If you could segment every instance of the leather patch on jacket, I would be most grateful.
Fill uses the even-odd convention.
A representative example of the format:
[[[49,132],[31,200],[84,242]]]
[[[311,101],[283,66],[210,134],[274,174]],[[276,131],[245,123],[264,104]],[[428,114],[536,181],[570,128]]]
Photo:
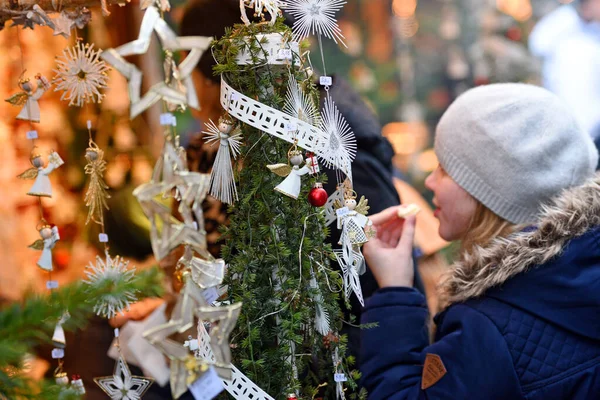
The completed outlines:
[[[421,389],[424,390],[432,386],[440,380],[447,372],[447,371],[441,359],[438,355],[434,354],[427,354],[426,357],[423,369]]]

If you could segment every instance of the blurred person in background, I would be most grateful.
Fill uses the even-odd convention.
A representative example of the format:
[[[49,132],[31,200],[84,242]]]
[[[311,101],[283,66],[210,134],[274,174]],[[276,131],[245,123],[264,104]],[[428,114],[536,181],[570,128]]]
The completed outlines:
[[[529,38],[529,46],[532,53],[542,59],[543,65],[542,77],[544,86],[559,96],[571,109],[582,128],[592,136],[598,148],[600,141],[600,0],[577,0],[572,3],[561,6],[540,20],[533,30]]]

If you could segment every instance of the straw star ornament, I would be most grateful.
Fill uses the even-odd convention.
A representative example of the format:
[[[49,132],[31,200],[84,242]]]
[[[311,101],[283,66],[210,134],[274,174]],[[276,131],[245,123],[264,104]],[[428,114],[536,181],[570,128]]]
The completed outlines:
[[[130,371],[127,364],[120,355],[115,365],[115,369],[112,376],[94,378],[94,382],[113,400],[141,400],[143,396],[150,387],[154,381],[153,379],[139,376],[133,376]]]
[[[175,33],[160,16],[158,9],[154,6],[148,6],[142,21],[138,38],[117,48],[104,51],[100,56],[122,74],[128,81],[128,89],[131,103],[130,118],[134,118],[160,100],[164,100],[169,104],[184,108],[188,106],[196,109],[200,107],[192,79],[191,74],[204,52],[208,49],[213,38],[200,36],[178,37]],[[165,81],[155,83],[143,96],[141,95],[142,73],[134,64],[130,63],[123,58],[127,56],[144,54],[149,48],[154,31],[159,36],[165,54],[181,50],[190,50],[184,61],[167,71]]]

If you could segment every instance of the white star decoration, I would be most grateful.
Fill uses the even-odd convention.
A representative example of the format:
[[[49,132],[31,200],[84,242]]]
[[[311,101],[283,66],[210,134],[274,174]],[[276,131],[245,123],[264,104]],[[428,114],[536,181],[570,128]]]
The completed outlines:
[[[94,382],[113,400],[141,400],[142,397],[152,384],[154,380],[150,378],[136,376],[132,376],[125,360],[120,356],[116,362],[113,376],[94,378]]]
[[[203,257],[209,259],[213,258],[207,250],[206,235],[201,222],[195,226],[193,215],[199,221],[203,221],[202,203],[208,190],[210,175],[186,171],[182,160],[178,157],[177,152],[171,143],[167,141],[163,149],[163,153],[155,165],[152,182],[144,184],[136,188],[133,193],[137,198],[144,212],[151,223],[151,243],[155,257],[160,260],[167,256],[169,252],[182,244],[188,244]],[[180,198],[179,210],[184,219],[183,223],[174,218],[170,209],[156,200],[157,196],[166,194],[171,192],[173,188],[177,188]],[[160,231],[158,221],[160,220],[162,227]]]
[[[346,46],[344,42],[344,37],[339,27],[335,18],[335,13],[342,9],[343,5],[346,4],[346,0],[285,0],[282,7],[290,13],[295,19],[293,26],[293,31],[298,40],[306,39],[311,34],[323,35]]]
[[[131,105],[130,115],[132,119],[157,102],[162,99],[169,103],[183,107],[188,106],[196,109],[200,107],[191,76],[193,70],[213,39],[209,37],[194,36],[186,37],[177,37],[175,33],[160,16],[158,9],[151,5],[146,11],[143,18],[138,38],[115,49],[104,50],[101,57],[128,79],[128,86]],[[157,33],[161,41],[163,50],[168,51],[189,50],[190,52],[183,62],[177,66],[178,72],[178,79],[185,88],[185,93],[163,81],[153,85],[147,93],[141,96],[142,73],[134,64],[125,61],[125,56],[144,54],[149,48],[153,31]]]

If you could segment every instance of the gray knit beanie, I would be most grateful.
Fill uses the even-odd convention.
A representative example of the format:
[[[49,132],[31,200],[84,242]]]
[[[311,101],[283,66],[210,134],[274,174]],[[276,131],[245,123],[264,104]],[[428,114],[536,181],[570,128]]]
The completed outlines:
[[[598,159],[598,153],[589,135],[580,128],[572,115],[555,95],[539,87],[523,84],[493,84],[472,89],[460,96],[443,115],[437,128],[435,143],[435,151],[441,165],[455,182],[497,215],[513,223],[527,223],[535,221],[541,205],[566,188],[580,184],[593,175]]]

